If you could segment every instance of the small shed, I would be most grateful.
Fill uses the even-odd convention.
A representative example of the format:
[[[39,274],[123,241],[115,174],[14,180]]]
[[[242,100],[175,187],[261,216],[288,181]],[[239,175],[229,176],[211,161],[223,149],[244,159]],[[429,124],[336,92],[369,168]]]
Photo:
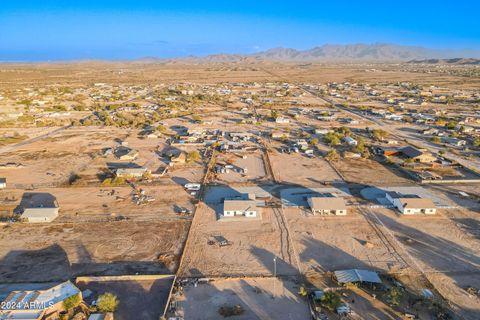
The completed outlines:
[[[6,188],[7,182],[6,178],[0,178],[0,189],[2,189]]]

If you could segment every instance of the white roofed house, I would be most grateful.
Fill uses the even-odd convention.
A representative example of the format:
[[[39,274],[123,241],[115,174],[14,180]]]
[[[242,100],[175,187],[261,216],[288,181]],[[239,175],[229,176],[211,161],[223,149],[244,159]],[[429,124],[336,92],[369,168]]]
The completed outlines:
[[[77,295],[82,301],[82,295],[80,290],[70,281],[67,281],[45,290],[37,290],[15,291],[10,292],[6,298],[2,301],[0,311],[0,319],[16,319],[31,320],[54,319],[58,319],[60,312],[65,311],[64,302],[66,299]]]
[[[247,199],[241,200],[224,200],[223,213],[223,217],[230,217],[243,216],[249,218],[257,217],[258,210],[255,200]]]
[[[307,201],[313,214],[330,215],[347,215],[347,209],[346,204],[344,199],[339,197],[309,197]]]
[[[422,213],[425,214],[435,214],[437,210],[436,206],[431,199],[426,198],[422,198],[416,195],[405,195],[395,192],[387,192],[386,195],[387,200],[389,201],[403,214],[409,215]]]

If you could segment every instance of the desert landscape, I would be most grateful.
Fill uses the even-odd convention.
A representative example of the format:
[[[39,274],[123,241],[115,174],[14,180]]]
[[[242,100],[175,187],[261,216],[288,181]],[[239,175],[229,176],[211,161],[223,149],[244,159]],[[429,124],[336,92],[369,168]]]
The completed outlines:
[[[69,280],[98,294],[112,291],[123,303],[115,315],[119,319],[132,319],[130,304],[142,304],[144,318],[222,319],[224,313],[237,319],[341,319],[337,307],[347,307],[349,317],[356,319],[404,319],[409,314],[421,319],[478,319],[479,223],[480,204],[477,186],[480,181],[479,116],[479,76],[467,76],[459,70],[478,72],[477,66],[415,63],[388,64],[274,62],[248,58],[226,62],[206,59],[175,61],[94,62],[0,65],[0,182],[4,182],[0,191],[0,298],[14,287],[36,290],[38,283],[56,283]],[[341,284],[337,271],[364,270],[377,274],[382,284],[352,281],[357,285]],[[334,309],[314,296],[320,292],[337,300]],[[416,208],[404,207],[395,199],[415,199]],[[161,301],[157,307],[147,306],[144,301]]]

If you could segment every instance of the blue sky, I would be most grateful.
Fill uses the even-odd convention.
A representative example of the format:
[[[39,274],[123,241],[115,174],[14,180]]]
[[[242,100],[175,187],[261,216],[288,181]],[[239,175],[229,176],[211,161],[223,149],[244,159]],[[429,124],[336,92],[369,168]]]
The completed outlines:
[[[115,1],[47,0],[29,1],[3,0],[0,6],[0,61],[23,61],[89,59],[131,59],[149,56],[172,57],[218,53],[251,53],[275,47],[289,47],[304,49],[327,43],[336,44],[384,42],[437,48],[480,49],[480,2],[459,0],[448,4],[444,1],[323,1],[319,0],[273,1],[248,0],[238,1],[187,1],[144,1]]]

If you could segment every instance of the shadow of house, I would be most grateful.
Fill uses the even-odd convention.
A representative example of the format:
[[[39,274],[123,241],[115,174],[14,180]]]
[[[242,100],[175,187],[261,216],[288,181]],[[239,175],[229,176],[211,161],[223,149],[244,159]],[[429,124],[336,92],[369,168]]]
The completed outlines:
[[[270,319],[277,319],[281,320],[294,319],[305,319],[308,314],[308,307],[298,299],[292,298],[298,296],[293,292],[288,296],[279,286],[276,291],[275,299],[272,299],[273,283],[271,288],[269,281],[261,278],[257,284],[255,280],[246,281],[242,279],[238,280],[218,280],[224,282],[216,286],[217,281],[207,284],[199,284],[198,287],[190,287],[186,289],[185,300],[181,302],[184,311],[183,318],[192,320],[215,319],[219,319],[224,317],[219,312],[222,307],[232,307],[239,305],[243,311],[240,315],[232,316],[232,319],[247,319],[251,320]],[[285,290],[293,291],[291,283],[285,284]],[[228,288],[219,289],[219,286]]]
[[[463,230],[467,232],[477,239],[480,239],[480,221],[470,218],[453,218],[452,221],[458,224],[461,228]]]
[[[251,246],[250,253],[255,256],[260,263],[265,267],[272,276],[273,276],[275,272],[277,276],[294,276],[299,275],[299,271],[293,266],[291,264],[280,257],[265,249],[257,246]],[[274,262],[274,258],[276,259],[276,263]],[[276,270],[274,269],[276,264]],[[255,271],[251,272],[255,274]]]
[[[182,177],[171,177],[172,181],[179,185],[183,187],[184,186],[189,183],[191,182],[187,179]]]
[[[20,203],[14,210],[15,213],[21,213],[24,209],[31,208],[58,208],[59,206],[57,200],[55,196],[49,193],[37,192],[25,192],[22,196]]]
[[[480,256],[473,250],[469,248],[442,237],[435,236],[415,228],[406,225],[383,214],[378,214],[379,218],[388,228],[394,232],[396,237],[404,244],[406,249],[417,259],[430,268],[440,271],[448,272],[473,271],[478,271],[480,267]]]
[[[131,163],[125,163],[111,162],[107,162],[107,168],[111,170],[114,170],[122,168],[141,168],[141,166],[135,163],[129,162]]]
[[[315,263],[317,271],[319,269],[324,272],[346,269],[372,269],[372,267],[364,262],[338,248],[316,239],[309,237],[305,237],[301,241],[305,249],[299,253],[300,261],[302,263]]]
[[[67,255],[63,248],[57,244],[38,250],[20,250],[10,251],[0,262],[0,282],[22,282],[21,279],[25,282],[36,282],[63,281],[72,277],[72,269]]]
[[[113,293],[119,301],[119,305],[115,315],[115,320],[129,320],[134,319],[157,320],[162,316],[168,299],[170,288],[173,282],[173,275],[172,277],[150,280],[144,280],[140,281],[130,280],[108,281],[77,282],[77,286],[82,290],[89,290],[93,292],[90,297],[86,299],[86,303],[92,303],[100,295],[107,292]]]
[[[39,250],[19,250],[9,252],[0,262],[0,283],[20,283],[61,282],[82,275],[97,276],[150,274],[154,275],[163,274],[170,274],[169,270],[157,262],[145,262],[141,261],[100,263],[95,262],[86,248],[81,244],[77,245],[77,254],[82,263],[71,263],[65,250],[58,243]],[[120,303],[115,318],[122,320],[140,319],[157,320],[162,316],[167,302],[170,289],[174,279],[173,274],[169,277],[150,280],[102,281],[83,284],[78,285],[81,290],[89,289],[94,292],[94,297],[107,292],[113,292],[119,299]]]
[[[187,135],[188,133],[188,128],[186,126],[176,125],[172,125],[174,126],[170,126],[170,130],[174,131],[175,133],[176,134],[181,136],[183,135]]]
[[[244,196],[245,194],[227,185],[222,185],[218,186],[207,186],[206,189],[204,199],[204,203],[212,209],[217,213],[223,209],[223,203],[225,199],[240,198]]]

